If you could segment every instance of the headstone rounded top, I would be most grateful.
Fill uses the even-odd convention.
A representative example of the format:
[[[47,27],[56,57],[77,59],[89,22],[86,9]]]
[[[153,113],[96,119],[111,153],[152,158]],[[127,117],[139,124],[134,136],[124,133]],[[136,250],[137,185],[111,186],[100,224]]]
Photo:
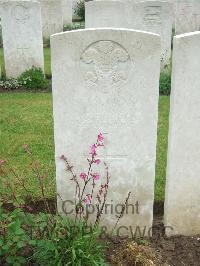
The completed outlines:
[[[50,37],[53,38],[55,36],[64,35],[62,36],[66,35],[80,33],[88,32],[89,31],[96,33],[98,35],[99,32],[103,32],[102,33],[105,31],[106,33],[109,29],[109,32],[114,33],[117,31],[120,32],[132,32],[139,35],[149,36],[150,37],[154,36],[158,37],[159,40],[160,38],[159,34],[158,34],[151,32],[144,31],[140,30],[129,29],[117,28],[103,27],[101,28],[94,28],[82,29],[67,31],[54,34]]]

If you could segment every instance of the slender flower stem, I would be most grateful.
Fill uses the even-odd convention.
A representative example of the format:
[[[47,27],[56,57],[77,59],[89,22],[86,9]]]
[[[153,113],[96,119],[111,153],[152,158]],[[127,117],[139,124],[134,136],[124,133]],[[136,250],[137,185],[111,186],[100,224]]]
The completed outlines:
[[[111,235],[112,235],[118,224],[120,219],[123,217],[124,213],[125,210],[131,194],[131,192],[129,192],[124,204],[122,208],[122,210],[117,220],[115,225],[112,230]]]

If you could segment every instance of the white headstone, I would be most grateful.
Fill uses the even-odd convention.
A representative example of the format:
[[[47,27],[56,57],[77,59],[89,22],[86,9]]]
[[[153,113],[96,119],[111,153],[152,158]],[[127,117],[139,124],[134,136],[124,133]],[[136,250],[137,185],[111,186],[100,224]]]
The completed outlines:
[[[171,3],[173,7],[173,25],[174,27],[175,20],[175,16],[176,2],[179,0],[161,0],[159,1]],[[153,1],[151,0],[129,0],[131,1],[135,1],[135,3],[149,1]]]
[[[173,15],[173,9],[172,4],[168,2],[156,1],[145,1],[143,2],[139,2],[134,5],[134,13],[132,17],[132,23],[131,28],[141,30],[152,32],[161,35],[161,66],[162,68],[170,63],[171,51],[171,39],[172,35]]]
[[[85,27],[88,28],[113,27],[114,28],[128,28],[126,13],[126,3],[124,2],[116,1],[110,1],[102,0],[100,1],[91,1],[85,4]]]
[[[139,215],[131,211],[120,220],[119,226],[127,226],[119,232],[123,234],[131,235],[130,229],[134,231],[137,225],[147,234],[152,225],[153,215],[154,187],[156,152],[157,124],[160,64],[160,37],[154,34],[131,30],[109,29],[87,29],[57,34],[51,37],[54,115],[55,150],[57,181],[57,191],[63,200],[74,199],[75,188],[69,174],[65,170],[65,165],[60,158],[64,153],[74,166],[78,177],[81,171],[87,171],[87,159],[89,147],[96,139],[98,132],[104,132],[106,148],[101,150],[99,156],[107,163],[111,177],[108,199],[107,203],[113,206],[124,203],[129,191],[132,193],[128,204],[139,203]],[[117,220],[115,211],[103,215],[102,224],[106,225],[109,232]],[[100,164],[99,169],[101,176],[105,176],[104,164]],[[58,196],[58,209],[62,212],[62,202]]]
[[[165,202],[165,225],[170,228],[166,231],[167,235],[175,235],[179,234],[188,235],[195,235],[200,233],[200,175],[200,165],[199,161],[200,155],[200,136],[199,132],[200,126],[200,119],[199,115],[200,105],[200,81],[199,77],[200,63],[200,32],[178,35],[174,39],[173,62],[172,87],[169,138],[168,155],[167,178]]]
[[[67,25],[73,24],[72,23],[72,0],[62,0],[62,5],[63,19],[63,23]]]
[[[200,30],[200,1],[198,0],[177,0],[176,9],[175,13],[176,13],[175,29],[176,33],[177,34],[191,32]]]
[[[4,51],[4,56],[6,72],[7,77],[11,77],[15,78],[19,76],[24,71],[33,67],[40,67],[42,70],[44,67],[43,44],[42,35],[42,30],[41,13],[40,4],[35,1],[6,1],[2,3],[1,12],[1,18],[3,39]]]
[[[61,0],[40,0],[42,13],[43,34],[44,39],[45,38],[49,38],[52,34],[58,33],[63,31],[63,19],[62,4]]]

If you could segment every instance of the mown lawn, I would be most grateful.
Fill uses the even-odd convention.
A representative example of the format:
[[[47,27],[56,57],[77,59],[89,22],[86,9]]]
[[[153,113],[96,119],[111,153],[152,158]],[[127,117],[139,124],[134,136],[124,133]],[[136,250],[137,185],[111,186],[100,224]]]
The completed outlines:
[[[22,144],[29,144],[35,158],[40,161],[43,166],[44,167],[49,169],[49,180],[55,180],[54,151],[53,132],[52,109],[52,98],[51,93],[1,93],[0,96],[0,159],[5,159],[9,161],[10,165],[16,166],[18,168],[26,174],[28,173],[28,169],[29,161],[22,148]],[[161,96],[159,104],[159,127],[158,136],[157,155],[156,178],[156,200],[164,200],[164,195],[165,176],[166,162],[167,136],[168,126],[169,97]],[[50,198],[55,195],[55,181],[49,187],[47,194]],[[34,181],[33,179],[29,186],[34,186]]]
[[[49,75],[47,76],[51,75],[51,63],[50,48],[44,48],[44,57],[45,67],[45,71],[46,75]],[[2,74],[5,75],[4,57],[3,54],[3,48],[0,48],[0,63]]]
[[[44,168],[48,169],[50,180],[54,180],[55,175],[54,158],[53,128],[52,113],[52,99],[50,93],[0,93],[0,159],[4,159],[10,163],[8,164],[15,167],[25,175],[30,175],[29,165],[30,161],[27,155],[22,148],[23,144],[28,144],[33,153],[33,157],[40,162]],[[48,192],[49,197],[55,196],[55,184],[51,185]],[[33,179],[30,185],[34,186],[35,179]],[[35,191],[35,195],[37,196],[37,191]]]

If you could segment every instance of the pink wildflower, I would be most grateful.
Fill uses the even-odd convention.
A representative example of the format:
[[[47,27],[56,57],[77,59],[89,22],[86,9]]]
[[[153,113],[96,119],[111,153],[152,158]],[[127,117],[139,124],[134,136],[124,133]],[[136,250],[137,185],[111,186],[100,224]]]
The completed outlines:
[[[100,179],[100,175],[97,173],[93,173],[95,174],[92,174],[93,179],[96,181],[98,181]]]
[[[98,140],[99,142],[103,142],[104,141],[104,137],[102,133],[101,132],[98,136]]]
[[[83,200],[85,204],[90,204],[92,200],[92,196],[89,194],[87,194],[85,199]]]
[[[87,177],[87,175],[86,174],[82,172],[80,175],[80,178],[84,180],[85,181]]]
[[[94,155],[93,156],[97,155],[96,151],[97,147],[96,144],[93,144],[90,148],[90,154]]]
[[[94,159],[94,164],[95,162],[98,166],[101,162],[101,160],[100,159],[96,159],[95,161]]]
[[[4,165],[6,162],[5,160],[0,160],[0,166]]]

